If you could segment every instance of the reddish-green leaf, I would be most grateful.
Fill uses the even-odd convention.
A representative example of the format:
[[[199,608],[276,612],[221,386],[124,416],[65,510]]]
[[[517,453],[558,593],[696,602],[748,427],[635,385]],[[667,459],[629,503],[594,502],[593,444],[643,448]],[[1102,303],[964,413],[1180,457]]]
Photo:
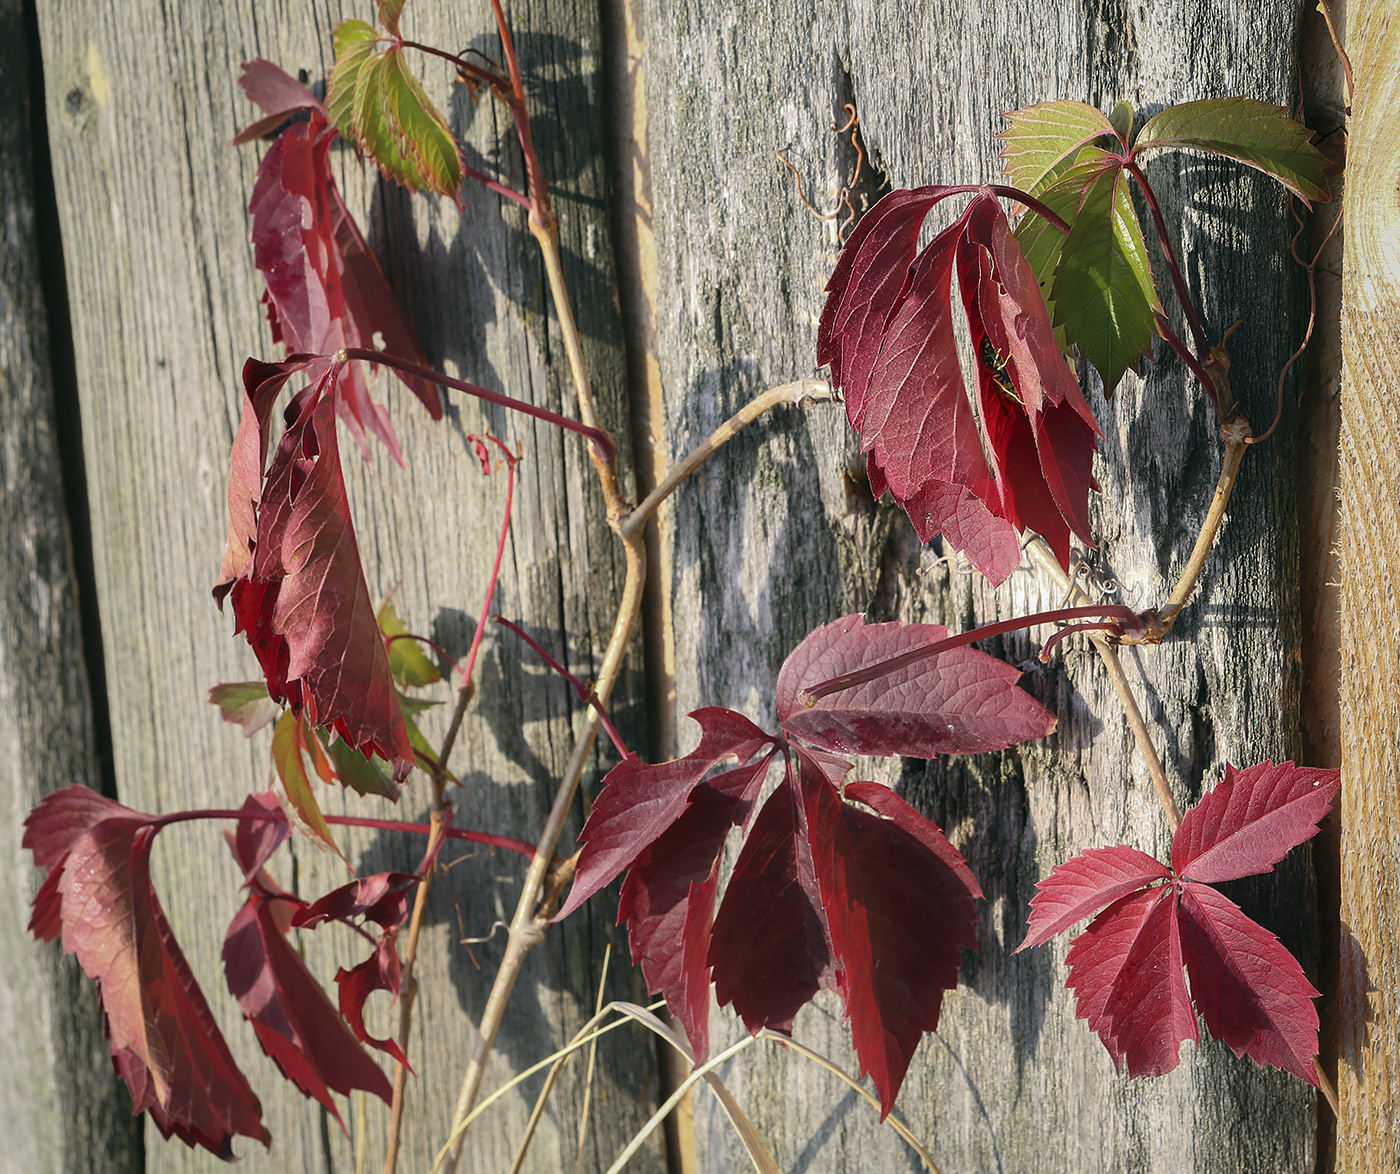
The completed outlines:
[[[402,11],[405,5],[405,0],[376,0],[378,15],[380,22],[390,34],[396,37],[400,36],[398,25]]]
[[[1106,394],[1111,394],[1125,372],[1136,366],[1140,357],[1151,357],[1151,341],[1157,330],[1156,313],[1162,309],[1153,282],[1146,248],[1128,187],[1128,176],[1120,169],[1112,168],[1099,175],[1086,187],[1069,235],[1062,246],[1052,285],[1056,324],[1063,327],[1068,339],[1101,374]]]
[[[301,827],[338,855],[343,856],[321,811],[303,758],[304,746],[300,722],[296,714],[288,709],[273,728],[272,752],[277,775],[282,784],[284,794]]]
[[[358,142],[360,137],[356,129],[355,103],[359,89],[361,72],[373,57],[379,41],[379,34],[369,23],[358,19],[347,19],[336,26],[332,33],[335,59],[327,84],[325,108],[328,121],[342,137],[351,142]]]
[[[1304,201],[1329,201],[1325,157],[1312,144],[1312,131],[1289,117],[1284,108],[1248,98],[1234,97],[1185,103],[1163,110],[1144,125],[1133,147],[1136,154],[1155,149],[1195,150],[1228,157],[1269,174]]]
[[[1037,104],[1003,115],[1009,126],[998,135],[1005,142],[1001,155],[1004,170],[1015,186],[1030,193],[1065,159],[1096,139],[1115,135],[1114,126],[1098,109],[1080,102],[1062,100]]]
[[[270,699],[265,681],[222,683],[211,688],[209,692],[209,701],[219,707],[224,722],[242,725],[246,738],[272,722],[279,715],[280,707]]]
[[[441,114],[430,100],[416,76],[409,69],[400,50],[391,50],[386,56],[384,78],[388,107],[407,153],[416,166],[417,186],[457,200],[461,186],[462,166],[459,149]]]
[[[390,671],[395,681],[402,687],[420,687],[436,683],[442,679],[439,670],[425,655],[417,640],[412,637],[387,598],[377,613],[377,624],[386,642]]]

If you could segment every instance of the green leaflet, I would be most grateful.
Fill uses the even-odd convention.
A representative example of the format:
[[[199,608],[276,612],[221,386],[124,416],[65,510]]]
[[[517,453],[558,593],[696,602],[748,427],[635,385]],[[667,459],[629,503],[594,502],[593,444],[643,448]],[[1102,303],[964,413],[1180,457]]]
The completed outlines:
[[[333,741],[321,733],[321,738],[341,784],[349,787],[361,795],[376,795],[397,801],[399,789],[382,767],[382,760],[368,757],[362,752],[353,748],[337,736]]]
[[[426,656],[417,641],[411,638],[392,639],[396,637],[408,637],[408,630],[392,607],[391,601],[386,600],[379,610],[377,617],[378,626],[387,643],[390,672],[394,680],[402,687],[420,687],[437,683],[442,679],[439,670]]]
[[[1064,241],[1053,282],[1054,322],[1065,327],[1066,337],[1100,373],[1108,395],[1142,354],[1150,357],[1152,338],[1157,329],[1155,313],[1161,309],[1152,279],[1147,252],[1129,190],[1127,173],[1112,167],[1093,179],[1084,192],[1069,235]]]
[[[1305,201],[1330,199],[1324,156],[1311,144],[1312,133],[1306,127],[1288,117],[1283,108],[1252,99],[1228,98],[1185,103],[1162,111],[1144,125],[1134,146],[1136,153],[1156,149],[1195,150],[1228,157],[1267,173]]]
[[[334,29],[336,60],[328,83],[326,103],[327,117],[340,134],[356,142],[376,162],[382,173],[414,190],[428,190],[457,200],[462,176],[461,154],[443,118],[403,59],[403,46],[395,40],[384,38],[368,22],[347,19]],[[403,0],[380,0],[380,19],[395,37]]]
[[[1085,145],[1104,135],[1114,136],[1114,127],[1102,112],[1087,104],[1071,101],[1058,101],[1037,104],[1004,115],[1009,125],[999,136],[1005,143],[1002,153],[1003,167],[1014,186],[1033,193],[1038,185],[1064,160]]]

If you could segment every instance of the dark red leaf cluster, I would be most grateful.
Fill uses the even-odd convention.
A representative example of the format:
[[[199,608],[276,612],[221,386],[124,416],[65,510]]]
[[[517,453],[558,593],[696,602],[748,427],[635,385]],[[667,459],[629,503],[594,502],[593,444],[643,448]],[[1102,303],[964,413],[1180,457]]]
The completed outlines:
[[[779,733],[770,735],[732,711],[711,707],[691,714],[703,731],[699,747],[679,760],[650,766],[630,755],[610,773],[582,833],[577,876],[561,917],[626,870],[618,913],[650,988],[663,993],[699,1057],[707,1053],[710,982],[721,1004],[732,1004],[749,1028],[790,1032],[796,1012],[824,987],[838,992],[846,1009],[863,1072],[870,1073],[888,1112],[922,1034],[937,1026],[943,993],[956,985],[961,949],[975,945],[974,899],[982,895],[963,859],[935,826],[882,785],[841,781],[851,768],[841,754],[917,755],[998,748],[1052,731],[1054,718],[1015,686],[1016,670],[968,648],[905,667],[874,684],[831,695],[809,710],[796,701],[804,688],[946,635],[937,625],[874,624],[850,615],[813,632],[786,661],[778,681]],[[737,826],[748,833],[722,900],[718,896],[720,862],[729,832]],[[782,762],[782,780],[765,802],[758,802],[770,765]]]
[[[59,937],[97,986],[115,1071],[130,1089],[135,1112],[147,1112],[162,1132],[232,1160],[232,1138],[238,1134],[270,1143],[258,1100],[234,1061],[160,906],[150,878],[150,851],[164,821],[125,807],[76,785],[47,797],[28,815],[23,843],[48,874],[33,903],[30,930],[41,941]],[[357,1037],[401,1058],[396,1044],[370,1039],[363,1027],[363,1000],[375,988],[398,993],[398,962],[392,943],[407,913],[405,889],[418,878],[390,873],[359,879],[310,906],[272,881],[262,868],[290,831],[274,794],[249,797],[236,831],[226,837],[246,879],[248,897],[227,930],[222,954],[228,986],[264,1049],[286,1077],[341,1120],[331,1095],[359,1089],[390,1099],[392,1088],[381,1070],[356,1041]],[[339,975],[339,1010],[333,1005],[285,935],[293,924],[314,925],[327,920],[373,919],[384,929],[368,962]]]
[[[390,1101],[393,1089],[384,1074],[357,1042],[347,1022],[331,1003],[286,935],[306,907],[302,900],[280,888],[260,869],[272,836],[286,837],[288,826],[285,820],[240,823],[239,832],[228,837],[236,858],[248,876],[248,899],[231,922],[224,942],[223,957],[228,985],[265,1052],[303,1093],[320,1101],[344,1128],[331,1091],[346,1095],[358,1088]],[[244,809],[278,811],[276,798],[269,794],[249,798]]]
[[[149,867],[155,820],[75,785],[49,796],[28,815],[23,844],[49,873],[35,900],[29,929],[42,941],[61,936],[65,952],[73,953],[97,987],[114,1068],[131,1092],[134,1112],[146,1111],[164,1136],[174,1136],[231,1160],[233,1136],[244,1135],[269,1144],[259,1102],[233,1059],[164,914],[150,880]]]
[[[1237,772],[1227,764],[1224,779],[1185,816],[1173,839],[1170,869],[1145,853],[1123,846],[1089,850],[1054,869],[1039,885],[1021,950],[1043,943],[1087,917],[1094,918],[1068,949],[1069,985],[1076,992],[1079,1014],[1101,1038],[1117,1066],[1133,1076],[1162,1074],[1177,1067],[1181,1042],[1198,1040],[1196,1011],[1203,1015],[1209,1034],[1262,1065],[1270,1064],[1318,1085],[1314,1064],[1319,1020],[1312,1001],[1318,995],[1293,957],[1270,933],[1209,885],[1269,871],[1286,853],[1312,836],[1339,789],[1339,772],[1266,762]]]
[[[995,584],[1000,582],[1020,563],[1018,528],[1040,532],[1067,567],[1071,532],[1089,544],[1087,497],[1095,485],[1090,469],[1099,428],[1058,345],[1041,291],[995,196],[986,188],[976,194],[963,215],[919,251],[921,225],[936,203],[967,188],[931,186],[889,193],[862,219],[845,246],[831,280],[818,334],[818,362],[830,366],[833,383],[844,390],[849,423],[861,434],[872,492],[877,498],[888,488],[925,542],[940,532]],[[955,276],[977,369],[975,412],[969,400],[956,342],[952,289]]]
[[[312,724],[333,727],[351,747],[392,762],[396,780],[410,772],[414,758],[386,651],[362,569],[340,463],[333,388],[340,364],[332,364],[314,385],[297,394],[286,409],[285,430],[264,478],[261,474],[271,408],[288,379],[309,366],[307,358],[296,356],[279,365],[249,361],[244,370],[245,411],[233,449],[230,479],[230,530],[222,581],[214,591],[218,599],[231,590],[237,631],[245,633],[261,664],[272,700],[285,700]],[[258,488],[252,501],[244,495],[250,482]]]
[[[373,347],[377,336],[396,355],[422,364],[422,350],[335,188],[327,163],[333,132],[313,95],[276,67],[261,60],[247,63],[241,82],[267,116],[239,138],[275,128],[290,116],[306,114],[282,130],[261,162],[250,205],[255,260],[265,279],[268,311],[275,339],[294,353],[282,364],[248,361],[243,371],[244,403],[229,465],[229,529],[215,597],[221,602],[232,591],[237,630],[246,633],[263,667],[272,700],[286,701],[313,724],[336,729],[351,747],[392,761],[396,780],[407,776],[414,759],[360,562],[340,467],[336,419],[346,424],[367,456],[366,431],[374,432],[402,464],[397,440],[384,407],[371,399],[363,365],[333,360],[342,347]],[[269,467],[267,460],[272,409],[293,376],[308,381],[286,410],[286,430]],[[422,379],[401,376],[437,419],[442,415],[437,389]]]

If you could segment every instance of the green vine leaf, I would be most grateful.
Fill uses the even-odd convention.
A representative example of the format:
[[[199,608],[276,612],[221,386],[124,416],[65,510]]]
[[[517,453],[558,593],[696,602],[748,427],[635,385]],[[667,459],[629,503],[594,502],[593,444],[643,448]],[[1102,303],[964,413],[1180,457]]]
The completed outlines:
[[[366,21],[345,20],[333,31],[336,59],[328,84],[326,106],[328,119],[343,136],[356,142],[376,162],[382,173],[412,189],[429,191],[458,200],[462,176],[461,153],[443,118],[403,59],[403,46],[397,35],[397,22],[403,0],[381,0],[380,17],[395,39],[382,38]]]
[[[1153,149],[1194,150],[1228,157],[1269,174],[1304,201],[1327,201],[1331,198],[1326,179],[1326,159],[1312,144],[1312,131],[1289,117],[1284,108],[1252,99],[1226,98],[1186,103],[1166,109],[1146,122],[1134,146],[1137,154]]]
[[[1073,224],[1086,187],[1109,166],[1110,154],[1100,147],[1083,147],[1074,158],[1062,160],[1044,176],[1039,187],[1030,192],[1068,223]],[[1013,232],[1035,276],[1053,323],[1054,318],[1053,280],[1066,236],[1057,227],[1040,215],[1031,212],[1022,216]],[[1071,346],[1063,326],[1054,326],[1057,343],[1069,354]]]
[[[1152,337],[1157,332],[1156,313],[1162,311],[1152,277],[1144,239],[1133,205],[1126,172],[1116,166],[1104,171],[1086,187],[1068,237],[1064,239],[1053,282],[1054,323],[1064,326],[1068,340],[1078,346],[1083,357],[1101,372],[1106,395],[1111,394],[1125,372],[1144,355],[1150,358]]]
[[[425,655],[416,639],[411,638],[407,628],[397,614],[390,601],[386,600],[377,613],[377,625],[386,641],[390,672],[395,681],[402,687],[421,687],[437,683],[442,679],[439,670]]]
[[[1116,135],[1114,127],[1101,111],[1084,103],[1066,100],[1036,104],[1004,115],[1009,125],[999,136],[1004,142],[1002,153],[1003,169],[1015,186],[1031,192],[1068,157],[1098,137]]]

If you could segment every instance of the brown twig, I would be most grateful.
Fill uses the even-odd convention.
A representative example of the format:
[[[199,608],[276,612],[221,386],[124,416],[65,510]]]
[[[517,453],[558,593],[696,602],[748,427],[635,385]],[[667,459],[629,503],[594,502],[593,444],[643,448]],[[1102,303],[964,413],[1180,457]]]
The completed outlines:
[[[1166,604],[1158,610],[1143,614],[1148,628],[1147,635],[1138,639],[1128,638],[1122,643],[1160,643],[1176,621],[1195,588],[1214,543],[1236,483],[1241,460],[1248,447],[1250,434],[1249,422],[1239,415],[1224,421],[1220,429],[1225,448],[1222,467],[1212,501],[1190,556]]]
[[[1097,650],[1124,711],[1170,828],[1174,832],[1181,820],[1181,815],[1164,768],[1140,708],[1132,692],[1115,645],[1107,638],[1096,633],[1089,633],[1089,638]],[[1070,580],[1043,539],[1036,536],[1026,547],[1033,561],[1054,578],[1073,603],[1089,603],[1089,597],[1078,585],[1077,579]]]

